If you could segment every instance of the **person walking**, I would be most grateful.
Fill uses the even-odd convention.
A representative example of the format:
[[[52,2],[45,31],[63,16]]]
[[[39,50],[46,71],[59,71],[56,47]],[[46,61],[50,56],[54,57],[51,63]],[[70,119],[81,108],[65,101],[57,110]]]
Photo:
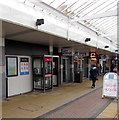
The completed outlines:
[[[92,85],[91,88],[95,88],[96,79],[97,81],[98,79],[98,75],[99,75],[97,67],[94,65],[93,64],[90,70],[90,76],[92,81]]]

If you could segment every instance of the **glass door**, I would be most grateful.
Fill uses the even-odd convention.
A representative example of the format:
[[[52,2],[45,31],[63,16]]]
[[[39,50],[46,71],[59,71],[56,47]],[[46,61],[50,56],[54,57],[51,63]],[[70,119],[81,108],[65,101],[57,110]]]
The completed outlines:
[[[43,59],[44,63],[44,71],[43,69],[44,75],[44,82],[43,80],[44,91],[44,93],[46,89],[52,89],[53,87],[53,83],[52,79],[53,75],[53,69],[52,65],[53,67],[52,63],[53,65],[53,60],[52,56],[47,56],[49,55],[43,57],[45,58]]]
[[[33,77],[34,85],[34,89],[43,89],[43,58],[41,57],[37,57],[33,58]]]
[[[59,56],[53,56],[53,86],[58,87],[60,83],[60,76],[59,63]]]

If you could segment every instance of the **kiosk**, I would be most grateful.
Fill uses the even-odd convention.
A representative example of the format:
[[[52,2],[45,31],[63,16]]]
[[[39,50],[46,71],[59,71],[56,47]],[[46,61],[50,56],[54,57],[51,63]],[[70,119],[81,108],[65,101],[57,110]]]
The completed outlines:
[[[54,57],[51,55],[44,55],[42,56],[35,56],[31,57],[33,58],[33,88],[36,89],[43,90],[45,93],[45,90],[50,89],[54,88],[52,87],[55,86],[59,86],[59,75],[58,77],[59,73],[58,75],[59,69],[59,60],[58,58],[60,57],[56,56]]]

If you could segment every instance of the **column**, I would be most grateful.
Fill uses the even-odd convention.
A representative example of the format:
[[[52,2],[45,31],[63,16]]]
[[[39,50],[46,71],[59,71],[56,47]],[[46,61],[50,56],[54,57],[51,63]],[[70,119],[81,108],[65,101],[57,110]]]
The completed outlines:
[[[49,45],[49,54],[52,55],[53,55],[53,45]]]
[[[2,99],[6,98],[6,86],[5,73],[5,40],[2,35],[2,21],[0,21],[0,99]]]
[[[5,52],[4,39],[2,36],[2,21],[0,21],[0,119],[2,116],[2,99],[4,99],[6,95],[6,88],[5,75]]]
[[[71,58],[70,63],[71,68],[70,66],[70,71],[71,75],[70,73],[71,82],[74,82],[74,56],[71,56],[70,60]]]
[[[51,35],[49,38],[49,54],[52,55],[53,55],[53,39]]]
[[[63,68],[62,57],[61,53],[62,55],[62,48],[60,46],[58,49],[59,59],[59,63],[60,69],[59,73],[61,74],[59,74],[60,86],[63,82]]]

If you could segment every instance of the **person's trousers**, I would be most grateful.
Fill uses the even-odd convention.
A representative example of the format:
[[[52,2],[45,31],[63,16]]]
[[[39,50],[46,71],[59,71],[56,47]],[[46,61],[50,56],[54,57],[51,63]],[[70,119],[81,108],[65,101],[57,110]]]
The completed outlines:
[[[95,87],[96,80],[92,80],[92,86]]]

